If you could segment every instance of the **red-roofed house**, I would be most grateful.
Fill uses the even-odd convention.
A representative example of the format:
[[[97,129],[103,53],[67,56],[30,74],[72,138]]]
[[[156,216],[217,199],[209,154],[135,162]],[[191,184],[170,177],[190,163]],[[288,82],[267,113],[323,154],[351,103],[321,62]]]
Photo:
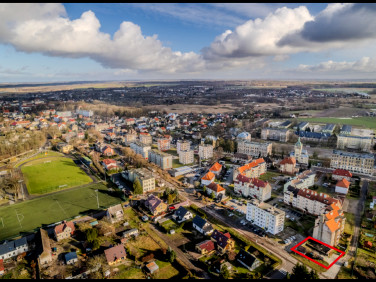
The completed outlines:
[[[210,171],[204,175],[201,179],[201,184],[204,185],[208,185],[213,182],[214,182],[215,178],[215,174]]]
[[[217,162],[208,170],[213,173],[217,176],[219,175],[222,169],[222,165]]]
[[[332,179],[337,180],[341,180],[345,178],[349,182],[352,177],[352,173],[347,170],[343,169],[335,169],[332,174]]]
[[[117,164],[116,160],[110,159],[104,159],[103,162],[103,164],[106,170],[108,171],[119,168]]]
[[[116,264],[125,260],[126,258],[126,252],[124,246],[121,244],[118,245],[113,247],[105,250],[104,252],[105,252],[106,259],[108,263],[110,266]]]
[[[343,180],[338,181],[336,185],[335,190],[336,193],[347,194],[349,190],[350,184],[350,182],[345,178],[341,179]]]
[[[216,198],[221,194],[223,195],[222,198],[226,197],[225,196],[225,192],[226,190],[221,186],[220,185],[213,182],[208,185],[207,186],[207,193],[209,196],[213,192]]]
[[[206,241],[196,244],[196,248],[197,252],[198,252],[203,255],[208,255],[214,252],[215,251],[215,247],[214,242],[210,240],[206,240]]]
[[[240,174],[244,175],[249,178],[257,178],[259,177],[266,172],[267,168],[265,160],[263,158],[259,158],[243,166],[236,169],[233,174],[233,180],[235,181],[238,175]]]
[[[296,168],[296,161],[295,157],[288,157],[284,159],[280,162],[280,170],[281,172],[286,174],[293,175],[297,172],[298,172],[298,168]]]
[[[62,239],[70,238],[72,234],[73,235],[75,231],[75,227],[73,222],[65,222],[65,220],[62,224],[55,226],[54,230],[54,234],[57,241],[64,240]]]
[[[238,193],[241,193],[243,197],[250,197],[258,199],[261,201],[265,201],[271,198],[271,194],[272,188],[270,184],[257,178],[249,178],[242,174],[239,174],[234,182],[234,191]]]
[[[101,151],[103,155],[107,156],[111,156],[114,155],[114,151],[111,147],[107,146],[104,146]]]

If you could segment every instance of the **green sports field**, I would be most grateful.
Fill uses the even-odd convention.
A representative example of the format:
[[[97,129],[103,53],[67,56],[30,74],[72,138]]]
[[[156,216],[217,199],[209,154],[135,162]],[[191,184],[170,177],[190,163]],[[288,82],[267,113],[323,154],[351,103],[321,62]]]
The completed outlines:
[[[25,178],[25,181],[29,194],[45,194],[56,190],[65,189],[86,184],[92,182],[92,179],[79,167],[69,158],[61,157],[53,157],[49,158],[36,159],[26,163],[20,168]]]
[[[24,232],[30,232],[37,228],[61,221],[65,219],[69,219],[86,212],[93,211],[98,209],[96,193],[95,190],[98,189],[98,196],[100,209],[116,204],[120,203],[121,199],[111,192],[102,184],[99,183],[75,189],[75,188],[69,190],[63,191],[31,200],[4,207],[0,207],[0,241],[5,239],[14,237]]]

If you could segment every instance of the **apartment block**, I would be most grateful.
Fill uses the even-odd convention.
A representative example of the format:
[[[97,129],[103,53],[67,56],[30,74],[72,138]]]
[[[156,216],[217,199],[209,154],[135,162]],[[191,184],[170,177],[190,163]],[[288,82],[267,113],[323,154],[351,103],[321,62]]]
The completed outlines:
[[[258,178],[263,174],[266,172],[267,168],[265,160],[263,158],[259,158],[259,159],[253,161],[243,166],[239,167],[234,170],[233,176],[233,180],[234,182],[239,174],[240,174],[244,175],[249,178]]]
[[[147,145],[138,141],[137,141],[130,144],[130,148],[137,154],[139,154],[146,159],[148,159],[149,155],[149,151],[151,150],[151,146],[149,145]]]
[[[253,142],[245,140],[243,140],[238,142],[238,147],[237,152],[240,153],[250,155],[254,157],[265,157],[272,154],[272,143],[267,143]]]
[[[157,141],[158,146],[158,150],[162,151],[166,151],[170,149],[171,143],[169,138],[159,138]]]
[[[272,128],[268,127],[269,128],[263,128],[261,132],[261,139],[266,140],[274,140],[282,142],[287,142],[293,134],[291,130],[287,129]]]
[[[353,173],[359,173],[368,175],[372,175],[374,171],[375,158],[373,154],[366,154],[347,152],[338,150],[334,150],[331,158],[330,167],[336,169],[344,169],[349,171]]]
[[[199,157],[203,160],[209,159],[213,157],[213,145],[209,144],[200,144],[199,147]]]
[[[149,133],[145,133],[141,132],[139,136],[139,141],[144,144],[149,145],[153,144],[152,143],[152,137]]]
[[[291,178],[290,179],[284,186],[284,192],[286,192],[288,187],[291,186],[295,188],[300,189],[308,188],[314,185],[316,173],[310,170],[307,170],[303,172],[295,177]]]
[[[271,205],[260,201],[256,199],[251,199],[247,204],[247,208],[246,219],[255,225],[265,229],[268,232],[274,235],[284,230],[285,212],[279,209],[274,207]]]
[[[271,198],[271,194],[272,188],[270,184],[257,178],[249,178],[241,174],[239,174],[236,179],[234,183],[234,191],[241,194],[244,197],[250,197],[255,198],[261,201],[265,201]]]
[[[178,139],[177,144],[176,146],[178,155],[180,151],[186,151],[190,150],[190,148],[191,142],[187,140],[179,140]]]
[[[154,149],[150,149],[148,155],[149,153],[149,161],[154,163],[159,166],[163,169],[171,169],[172,167],[172,155],[165,153]]]
[[[190,164],[194,163],[194,151],[192,150],[187,150],[183,151],[183,150],[179,152],[179,163],[184,164]]]
[[[138,168],[140,169],[134,169],[122,172],[122,176],[126,179],[132,182],[133,183],[137,178],[140,182],[143,190],[143,193],[145,193],[156,190],[155,189],[155,178],[151,172],[146,169],[142,168]]]

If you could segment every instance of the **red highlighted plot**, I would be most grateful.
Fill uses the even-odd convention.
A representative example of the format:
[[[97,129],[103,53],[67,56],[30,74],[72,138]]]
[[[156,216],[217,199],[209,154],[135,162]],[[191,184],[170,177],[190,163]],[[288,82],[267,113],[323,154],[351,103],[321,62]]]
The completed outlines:
[[[345,255],[345,252],[337,249],[333,247],[310,236],[292,248],[290,250],[302,256],[315,263],[328,270],[329,269],[342,257]],[[296,250],[300,245],[304,244],[304,243],[309,240],[312,240],[323,245],[340,253],[340,254],[337,259],[332,262],[329,266],[326,266],[319,262],[311,258]]]

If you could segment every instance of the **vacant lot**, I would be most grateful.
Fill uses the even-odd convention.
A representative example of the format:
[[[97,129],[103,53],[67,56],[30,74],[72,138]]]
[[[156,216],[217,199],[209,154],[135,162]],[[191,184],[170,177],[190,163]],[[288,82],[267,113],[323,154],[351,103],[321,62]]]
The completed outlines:
[[[53,158],[47,158],[37,159],[24,164],[21,169],[26,181],[25,180],[27,188],[30,194],[45,194],[62,188],[64,189],[85,184],[92,182],[91,178],[69,158],[61,157],[55,157]]]
[[[27,201],[4,207],[0,207],[0,240],[2,240],[16,236],[23,232],[28,232],[40,227],[71,218],[89,211],[93,211],[98,209],[96,189],[98,189],[98,200],[100,209],[122,202],[117,196],[108,191],[107,187],[101,184],[94,184],[87,187],[78,188],[64,191]]]

